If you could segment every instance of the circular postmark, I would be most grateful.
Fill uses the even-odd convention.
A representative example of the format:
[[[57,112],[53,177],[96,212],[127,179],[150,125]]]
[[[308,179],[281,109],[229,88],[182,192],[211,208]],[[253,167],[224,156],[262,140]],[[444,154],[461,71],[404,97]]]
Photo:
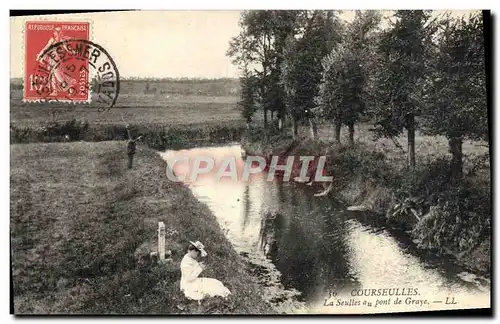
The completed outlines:
[[[110,109],[115,105],[120,91],[120,82],[119,73],[115,63],[107,51],[101,46],[90,41],[81,39],[69,39],[51,45],[37,57],[37,62],[31,83],[41,100],[78,103],[86,102],[95,107],[102,112]]]

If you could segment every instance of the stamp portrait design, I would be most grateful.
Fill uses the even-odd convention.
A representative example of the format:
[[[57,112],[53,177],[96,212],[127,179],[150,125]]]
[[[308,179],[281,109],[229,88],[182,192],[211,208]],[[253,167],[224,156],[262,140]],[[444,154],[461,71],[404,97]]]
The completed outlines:
[[[73,39],[89,40],[89,22],[81,22],[31,21],[26,23],[25,34],[25,56],[24,99],[28,101],[45,100],[70,100],[76,102],[84,102],[89,100],[88,84],[89,84],[88,62],[82,61],[76,65],[63,64],[64,54],[73,52],[64,44]],[[57,51],[48,51],[58,44],[61,45]]]

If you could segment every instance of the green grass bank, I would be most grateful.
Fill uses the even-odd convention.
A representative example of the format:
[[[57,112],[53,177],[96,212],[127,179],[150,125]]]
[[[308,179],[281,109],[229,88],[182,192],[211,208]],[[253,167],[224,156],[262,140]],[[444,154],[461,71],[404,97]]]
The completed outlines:
[[[125,141],[95,143],[83,142],[17,144],[11,145],[11,206],[11,256],[15,314],[109,314],[251,314],[274,313],[273,309],[263,301],[261,291],[254,278],[249,275],[246,265],[227,240],[207,206],[197,201],[186,186],[168,181],[165,171],[166,165],[156,152],[142,145],[138,147],[134,168],[130,170],[126,169]],[[227,301],[217,298],[204,301],[201,306],[194,302],[185,304],[183,311],[177,306],[186,300],[179,290],[180,269],[179,264],[189,240],[200,240],[205,244],[210,254],[207,259],[207,269],[202,275],[221,280],[233,293]],[[157,225],[160,220],[166,223],[168,248],[172,251],[173,263],[155,265],[147,257],[157,242]]]
[[[176,149],[207,145],[220,144],[239,141],[246,126],[241,122],[236,121],[232,122],[173,125],[145,124],[141,125],[131,124],[131,131],[133,138],[143,134],[142,142],[151,148],[157,150]],[[46,122],[36,125],[26,125],[10,124],[10,144],[43,142],[48,143],[54,142],[79,141],[94,142],[123,140],[127,139],[127,131],[124,123],[96,124],[86,123],[80,120],[73,119],[68,121]]]

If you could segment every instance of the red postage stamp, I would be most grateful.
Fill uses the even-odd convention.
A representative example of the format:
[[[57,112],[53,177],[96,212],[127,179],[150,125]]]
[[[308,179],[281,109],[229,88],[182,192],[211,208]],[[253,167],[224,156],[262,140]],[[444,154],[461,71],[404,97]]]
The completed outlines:
[[[58,101],[87,102],[90,98],[89,79],[89,60],[83,60],[69,64],[65,64],[65,52],[69,50],[66,45],[68,41],[76,40],[89,41],[89,22],[84,22],[33,21],[25,23],[25,48],[24,101]]]

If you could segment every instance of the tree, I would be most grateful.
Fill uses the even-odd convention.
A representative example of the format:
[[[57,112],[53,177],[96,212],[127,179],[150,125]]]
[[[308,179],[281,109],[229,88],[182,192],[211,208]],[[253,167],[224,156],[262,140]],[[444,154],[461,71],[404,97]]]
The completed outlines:
[[[271,81],[272,87],[270,93],[269,93],[271,109],[277,112],[278,123],[278,127],[281,132],[286,115],[285,94],[283,87],[280,81],[282,65],[284,58],[284,52],[287,37],[296,35],[300,27],[304,12],[301,11],[277,10],[273,11],[275,15],[274,35],[275,39],[274,43],[275,55],[275,63],[271,72]]]
[[[254,68],[253,72],[258,80],[258,96],[260,104],[263,110],[264,122],[265,127],[267,127],[268,115],[268,111],[276,111],[281,121],[284,117],[284,112],[285,108],[283,100],[283,89],[280,88],[278,80],[279,80],[283,49],[287,36],[296,34],[298,32],[303,13],[303,11],[256,10],[258,11],[246,11],[241,14],[240,23],[241,30],[238,36],[231,39],[229,48],[226,54],[233,59],[232,63],[242,67],[245,65]]]
[[[238,107],[240,108],[242,115],[246,122],[248,127],[251,122],[254,114],[256,110],[255,99],[256,87],[256,83],[255,76],[251,74],[251,73],[245,65],[242,72],[242,76],[240,77],[241,89],[241,98],[238,103]]]
[[[341,123],[342,119],[341,114],[342,111],[339,107],[338,103],[342,101],[341,94],[342,94],[341,83],[341,72],[343,68],[339,67],[338,63],[343,61],[344,49],[342,44],[339,48],[335,49],[323,59],[322,63],[323,65],[322,80],[319,89],[318,95],[316,99],[317,106],[315,109],[315,113],[321,118],[334,121],[335,131],[335,141],[340,144],[340,139]]]
[[[342,33],[342,26],[339,20],[332,11],[314,11],[309,21],[303,37],[298,41],[298,49],[301,56],[298,61],[300,72],[300,85],[298,89],[298,95],[305,114],[304,116],[309,122],[312,139],[317,136],[315,109],[316,104],[315,99],[318,94],[321,81],[323,67],[322,66],[322,59],[340,42]]]
[[[372,35],[380,21],[380,14],[375,11],[362,12],[358,10],[354,20],[347,26],[342,43],[323,59],[323,68],[322,79],[317,100],[318,106],[316,111],[320,116],[328,120],[333,119],[335,127],[335,141],[340,144],[340,136],[341,124],[349,126],[349,144],[354,144],[354,126],[358,121],[365,108],[367,99],[366,90],[366,82],[373,64],[370,63],[373,50],[373,39]]]
[[[358,119],[364,108],[364,101],[361,97],[362,89],[365,77],[360,63],[355,55],[342,44],[323,60],[324,67],[323,78],[319,93],[317,100],[318,104],[317,112],[325,119],[333,119],[335,127],[335,141],[340,144],[340,132],[342,123],[348,125],[350,133],[349,140],[351,146],[354,142],[354,124]]]
[[[436,29],[434,22],[430,20],[430,12],[419,10],[398,10],[395,14],[396,22],[392,23],[389,29],[381,33],[378,49],[379,53],[377,67],[377,72],[373,97],[376,102],[370,109],[370,113],[374,121],[376,135],[393,138],[399,135],[406,129],[408,141],[408,156],[410,168],[415,166],[415,132],[417,127],[415,117],[421,114],[421,98],[426,74],[428,73],[432,51],[432,37]]]
[[[284,57],[281,68],[282,75],[280,79],[284,94],[284,101],[287,113],[292,119],[292,134],[295,140],[298,134],[298,122],[301,110],[299,99],[297,95],[297,90],[300,86],[299,81],[299,72],[297,66],[298,57],[296,47],[296,41],[293,36],[288,36],[286,42],[284,49]]]
[[[244,11],[241,15],[239,25],[240,23],[241,30],[239,35],[231,39],[229,48],[226,54],[233,58],[233,63],[242,66],[257,65],[260,69],[255,73],[258,77],[259,93],[260,101],[263,108],[265,126],[267,127],[267,113],[269,109],[269,103],[267,99],[269,83],[270,69],[272,62],[273,51],[272,46],[272,20],[271,12],[263,10],[258,11]]]
[[[296,137],[298,130],[298,121],[304,118],[308,119],[311,129],[311,133],[313,138],[317,135],[317,131],[315,119],[312,111],[315,105],[315,98],[318,93],[321,80],[322,67],[321,60],[330,52],[332,48],[340,39],[340,22],[331,11],[313,11],[309,13],[304,30],[301,36],[295,37],[288,37],[285,45],[282,66],[281,84],[283,85],[287,110],[291,115],[293,123],[293,133]]]
[[[439,23],[443,30],[439,35],[434,71],[431,75],[425,89],[426,109],[423,115],[423,128],[426,133],[432,135],[443,135],[448,138],[452,160],[451,165],[452,175],[455,180],[461,179],[463,175],[463,165],[462,144],[464,139],[488,139],[488,122],[486,90],[485,59],[483,28],[483,19],[480,13],[464,18],[456,19],[445,18]]]

